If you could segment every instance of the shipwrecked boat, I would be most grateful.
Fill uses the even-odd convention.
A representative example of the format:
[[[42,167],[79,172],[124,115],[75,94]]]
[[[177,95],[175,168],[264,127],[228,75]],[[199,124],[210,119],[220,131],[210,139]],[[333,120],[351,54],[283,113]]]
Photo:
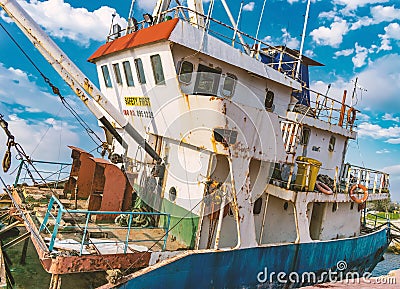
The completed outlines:
[[[116,24],[104,44],[88,58],[95,65],[99,76],[100,90],[92,83],[14,0],[0,1],[0,5],[28,37],[99,121],[105,132],[108,159],[98,158],[79,148],[71,146],[72,165],[60,164],[49,174],[58,177],[49,187],[39,182],[26,185],[19,179],[7,190],[21,216],[35,246],[44,269],[53,275],[51,288],[59,288],[62,274],[105,271],[109,273],[108,283],[100,288],[288,288],[329,281],[327,272],[335,272],[337,277],[352,271],[361,274],[371,271],[380,260],[389,242],[388,228],[365,233],[360,218],[367,202],[388,198],[389,174],[346,163],[347,142],[357,137],[355,122],[358,110],[346,102],[346,94],[332,98],[309,88],[308,67],[322,64],[288,48],[272,46],[238,30],[235,21],[227,25],[204,13],[201,1],[188,1],[188,5],[171,7],[171,1],[159,1],[152,15],[146,13],[141,23],[132,18],[125,30]],[[30,168],[29,178],[36,179],[33,160],[21,159],[19,178]],[[222,0],[226,11],[231,15],[228,5]]]

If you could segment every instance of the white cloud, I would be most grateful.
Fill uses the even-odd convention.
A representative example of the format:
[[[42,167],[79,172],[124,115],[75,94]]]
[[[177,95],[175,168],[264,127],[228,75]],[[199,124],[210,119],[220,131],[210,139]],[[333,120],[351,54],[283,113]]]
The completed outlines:
[[[365,26],[369,26],[374,24],[378,24],[384,22],[392,22],[396,20],[400,19],[400,9],[395,8],[393,4],[393,6],[385,6],[377,5],[379,6],[374,6],[370,8],[370,13],[372,17],[366,16],[361,17],[355,22],[351,24],[350,29],[351,30],[356,30],[361,28]]]
[[[395,9],[394,5],[390,6],[383,6],[379,5],[371,8],[370,11],[375,23],[388,22],[392,22],[393,20],[400,19],[400,9]]]
[[[397,122],[400,122],[400,117],[398,116],[395,117],[393,114],[385,113],[383,117],[382,116],[382,120]]]
[[[387,140],[384,142],[391,144],[400,144],[400,138],[392,138]]]
[[[385,128],[377,124],[373,124],[366,122],[364,122],[358,125],[358,133],[359,137],[370,137],[374,139],[387,139],[396,138],[400,137],[400,127],[396,126]]]
[[[356,91],[356,97],[353,102],[362,110],[368,110],[372,112],[384,112],[392,114],[397,114],[400,106],[400,98],[398,97],[400,89],[400,72],[398,68],[400,65],[400,55],[396,54],[389,54],[368,63],[361,71],[357,72],[358,80],[358,85],[367,90],[365,91],[358,89]],[[344,79],[344,78],[336,76],[336,78],[331,80],[332,86],[328,95],[340,101],[345,89],[349,92],[353,91],[354,87],[354,83],[349,80],[356,77],[356,76]],[[328,84],[322,81],[314,81],[310,84],[314,90],[324,92]],[[351,100],[351,96],[346,99]]]
[[[335,57],[336,58],[342,56],[348,56],[354,53],[354,49],[350,48],[352,49],[348,49],[337,51],[334,53]]]
[[[352,56],[352,61],[354,65],[355,68],[359,68],[365,65],[366,64],[366,60],[368,56],[368,49],[359,45],[358,44],[356,41],[355,46],[355,52],[356,54],[353,58]]]
[[[325,45],[334,47],[338,47],[343,41],[343,37],[349,30],[349,26],[346,20],[339,18],[328,27],[322,26],[312,31],[310,34],[315,42],[319,45]]]
[[[296,3],[301,1],[299,0],[287,0],[288,3],[291,4]],[[307,0],[301,0],[302,4],[303,3],[307,2]],[[311,3],[315,3],[317,0],[312,0],[311,1]],[[318,0],[318,1],[322,1],[320,0]]]
[[[11,67],[7,68],[0,62],[0,101],[5,104],[14,105],[20,105],[24,107],[26,111],[33,112],[44,112],[52,114],[57,114],[61,107],[61,104],[57,97],[50,94],[37,86],[24,71]]]
[[[4,10],[0,10],[0,18],[1,18],[7,23],[11,23],[13,22],[11,18],[8,17]]]
[[[333,10],[331,11],[321,12],[318,16],[318,18],[322,18],[322,19],[324,18],[329,20],[333,20],[337,15],[337,11]]]
[[[300,41],[296,38],[291,36],[291,34],[286,30],[288,29],[285,28],[281,29],[282,35],[281,37],[274,38],[270,36],[265,36],[262,40],[267,43],[274,46],[278,46],[283,44],[288,47],[292,49],[298,49],[300,45]]]
[[[100,41],[104,41],[109,31],[111,23],[112,15],[116,10],[107,6],[103,6],[92,12],[89,11],[85,8],[78,8],[72,7],[69,3],[65,3],[64,0],[50,0],[46,1],[31,1],[30,3],[23,1],[18,1],[21,5],[39,25],[41,25],[52,37],[63,39],[70,39],[82,45],[88,45],[91,40]],[[118,15],[114,18],[114,23],[119,23],[122,27],[126,27],[126,21]],[[2,18],[8,19],[2,15]]]
[[[246,11],[253,11],[255,7],[255,2],[251,2],[247,3],[247,4],[243,6],[243,10]]]
[[[394,40],[400,40],[400,25],[397,23],[390,23],[389,25],[384,28],[385,32],[385,34],[380,34],[379,36],[381,39],[381,46],[379,49],[380,52],[382,50],[387,51],[392,50],[391,42],[392,38]]]
[[[286,46],[292,49],[298,49],[300,45],[300,41],[296,38],[291,36],[291,34],[285,29],[287,28],[283,28],[282,30],[281,28],[282,34],[282,39]]]
[[[378,154],[384,154],[392,152],[391,151],[387,149],[382,149],[375,152]]]
[[[358,20],[350,25],[350,30],[356,30],[361,28],[365,26],[370,26],[370,25],[375,23],[374,19],[371,18],[367,16],[365,16],[358,19]]]
[[[355,10],[360,7],[363,7],[368,5],[382,3],[386,3],[390,1],[388,0],[333,0],[333,4],[344,6],[345,6],[344,9],[346,11],[351,11]]]
[[[313,50],[307,50],[304,52],[304,56],[305,55],[308,57],[312,58],[316,56],[316,55]]]
[[[8,116],[9,129],[15,137],[17,142],[22,146],[27,154],[34,159],[49,160],[55,161],[60,160],[70,160],[70,151],[67,147],[68,144],[72,144],[79,145],[80,137],[75,131],[76,127],[72,126],[66,122],[53,119],[47,119],[43,121],[31,119],[23,119],[17,115],[13,114]],[[1,134],[0,139],[6,139],[5,138],[4,134]],[[1,140],[1,144],[5,142]]]
[[[400,173],[400,165],[394,165],[392,166],[388,166],[383,168],[381,171],[383,171],[392,175],[399,175]]]
[[[370,116],[366,114],[359,112],[357,115],[357,119],[361,120],[362,121],[368,121],[370,120]]]
[[[157,2],[157,0],[137,0],[137,2],[136,2],[140,9],[146,10],[152,13],[153,10]],[[202,1],[205,2],[210,2],[208,1]]]

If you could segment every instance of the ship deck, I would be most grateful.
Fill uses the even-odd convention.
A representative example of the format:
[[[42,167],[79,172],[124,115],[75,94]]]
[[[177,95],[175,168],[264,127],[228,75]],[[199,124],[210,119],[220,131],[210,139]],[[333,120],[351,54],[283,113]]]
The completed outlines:
[[[114,220],[119,214],[115,212],[101,212],[89,211],[87,207],[89,201],[71,199],[71,196],[63,196],[63,189],[56,189],[42,188],[38,186],[19,186],[11,191],[12,197],[15,207],[19,208],[26,228],[30,232],[32,240],[44,269],[48,272],[54,274],[67,274],[79,272],[88,272],[103,271],[111,269],[136,269],[146,267],[149,263],[151,252],[183,250],[187,247],[168,235],[168,227],[152,226],[143,227],[135,226],[131,223],[124,226],[117,224]],[[142,213],[146,215],[150,215],[154,218],[160,218],[167,217],[157,213]],[[141,213],[119,212],[127,214],[129,220]]]

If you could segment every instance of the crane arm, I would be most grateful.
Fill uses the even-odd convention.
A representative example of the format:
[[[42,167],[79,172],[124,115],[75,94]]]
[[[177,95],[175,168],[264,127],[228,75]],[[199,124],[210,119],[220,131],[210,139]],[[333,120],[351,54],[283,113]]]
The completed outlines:
[[[0,0],[0,6],[28,38],[74,92],[95,116],[126,149],[127,144],[118,133],[99,107],[103,108],[110,118],[114,121],[150,155],[155,160],[162,160],[156,152],[145,140],[140,134],[123,116],[102,93],[70,59],[17,2],[16,0]]]

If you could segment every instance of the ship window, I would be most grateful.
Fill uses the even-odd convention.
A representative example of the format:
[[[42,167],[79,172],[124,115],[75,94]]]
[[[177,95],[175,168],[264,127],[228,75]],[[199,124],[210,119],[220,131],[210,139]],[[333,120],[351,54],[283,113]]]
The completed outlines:
[[[311,131],[310,130],[309,128],[303,128],[301,138],[301,145],[305,145],[304,146],[308,145],[309,140]]]
[[[131,66],[129,61],[124,61],[123,64],[124,72],[127,85],[130,87],[134,86],[134,82],[132,73]]]
[[[160,55],[156,54],[158,55],[153,55],[150,57],[153,71],[154,78],[157,85],[164,85],[165,83],[165,79]]]
[[[191,82],[193,70],[194,70],[194,66],[191,62],[185,61],[183,61],[180,68],[179,74],[179,78],[180,82],[187,84],[188,84]]]
[[[169,198],[171,202],[172,200],[172,202],[176,200],[177,192],[175,187],[171,187],[169,191]]]
[[[143,66],[142,61],[139,57],[138,59],[135,59],[135,65],[138,78],[139,83],[141,84],[145,84],[146,82]]]
[[[274,101],[274,92],[270,90],[268,90],[266,94],[265,103],[265,109],[268,111],[273,111]]]
[[[107,65],[102,65],[104,66],[101,66],[102,71],[104,80],[105,82],[105,86],[108,87],[112,87],[112,84],[109,72]]]
[[[224,81],[222,92],[223,95],[227,97],[231,97],[233,95],[237,80],[237,77],[234,75],[227,73],[227,74]]]
[[[199,64],[199,65],[196,82],[195,86],[194,93],[195,94],[209,95],[216,96],[218,91],[220,77],[221,75],[221,70],[211,68],[207,66]]]
[[[329,152],[333,152],[335,148],[336,138],[333,136],[331,136],[329,143],[329,144],[328,148]]]
[[[122,79],[120,70],[119,65],[120,64],[117,63],[113,64],[113,67],[116,83],[121,85],[122,83]]]
[[[259,215],[261,211],[262,205],[262,197],[261,197],[257,199],[254,204],[253,209],[253,214],[255,215]]]

